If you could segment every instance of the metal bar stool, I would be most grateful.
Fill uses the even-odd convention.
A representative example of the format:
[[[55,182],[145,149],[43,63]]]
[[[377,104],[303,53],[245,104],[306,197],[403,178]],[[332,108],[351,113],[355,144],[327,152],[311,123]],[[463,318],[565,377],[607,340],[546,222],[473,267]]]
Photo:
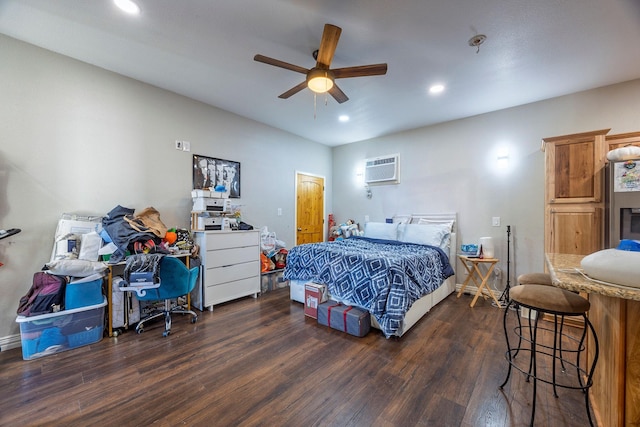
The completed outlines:
[[[546,273],[535,272],[533,273],[526,273],[522,274],[517,277],[517,284],[520,285],[534,284],[541,285],[552,286],[552,280],[550,274]],[[564,326],[564,316],[560,316],[560,334],[564,333],[563,332]],[[560,340],[559,345],[559,351],[562,355],[562,340]],[[560,358],[563,372],[566,369],[563,362],[562,357]],[[554,321],[557,320],[557,315],[554,315]],[[520,321],[520,318],[517,319]]]
[[[554,396],[558,397],[557,388],[577,389],[584,393],[589,424],[593,426],[589,402],[588,390],[591,386],[599,352],[599,345],[595,331],[586,314],[590,307],[589,301],[575,293],[551,286],[535,284],[514,286],[510,291],[510,300],[504,314],[503,323],[507,347],[505,356],[509,364],[507,376],[504,382],[500,385],[501,389],[506,385],[513,367],[525,374],[527,381],[533,378],[533,399],[530,425],[533,426],[535,416],[537,381],[553,385]],[[520,319],[519,309],[515,311],[518,321],[513,330],[518,338],[517,347],[511,348],[507,319],[510,304],[536,311],[535,321],[528,315],[528,327],[523,328]],[[579,339],[565,333],[562,327],[558,329],[558,315],[561,319],[572,316],[583,318],[585,326]],[[588,360],[585,367],[581,367],[580,360],[582,353],[585,349],[587,330],[591,331],[593,341],[594,357],[590,367]],[[538,359],[543,360],[543,358],[551,358],[551,378],[543,373],[538,374]],[[559,360],[563,368],[567,365],[575,368],[575,379],[563,370],[564,376],[558,379],[556,365]],[[553,345],[538,342],[538,331],[545,331],[553,333]],[[554,316],[553,329],[540,325],[540,319],[545,312]],[[530,354],[528,367],[523,366],[522,359],[515,360],[520,352]],[[563,339],[575,342],[575,347],[558,346]],[[568,359],[575,355],[575,362]],[[528,348],[525,343],[531,344]]]

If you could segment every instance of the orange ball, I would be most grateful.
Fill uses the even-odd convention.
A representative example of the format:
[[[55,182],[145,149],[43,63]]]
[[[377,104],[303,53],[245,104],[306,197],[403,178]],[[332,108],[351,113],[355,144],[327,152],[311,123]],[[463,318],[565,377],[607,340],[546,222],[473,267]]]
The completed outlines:
[[[165,236],[164,239],[167,243],[171,245],[177,241],[177,233],[173,231],[168,231]]]

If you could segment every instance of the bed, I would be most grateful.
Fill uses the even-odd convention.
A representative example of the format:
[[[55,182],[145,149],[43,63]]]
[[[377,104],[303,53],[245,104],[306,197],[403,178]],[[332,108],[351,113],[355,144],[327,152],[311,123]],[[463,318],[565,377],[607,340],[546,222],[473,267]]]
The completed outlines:
[[[289,251],[284,277],[290,282],[290,295],[292,300],[304,303],[304,284],[310,282],[327,284],[331,299],[366,309],[371,313],[372,326],[381,330],[386,337],[401,336],[405,333],[434,306],[455,290],[455,274],[449,260],[455,260],[456,246],[456,213],[441,214],[426,214],[396,215],[391,224],[371,222],[365,224],[364,237],[355,237],[336,242],[327,242],[299,245]]]

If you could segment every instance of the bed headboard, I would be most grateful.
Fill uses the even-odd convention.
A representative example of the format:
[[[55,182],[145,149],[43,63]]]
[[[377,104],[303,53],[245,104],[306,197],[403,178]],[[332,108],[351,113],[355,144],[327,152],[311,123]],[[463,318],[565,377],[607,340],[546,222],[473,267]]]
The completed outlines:
[[[452,229],[450,241],[449,258],[453,266],[455,262],[457,251],[457,213],[453,212],[451,213],[435,213],[413,214],[406,214],[396,215],[392,218],[394,222],[419,223],[421,219],[427,220],[430,222],[440,222],[447,223],[452,222]]]

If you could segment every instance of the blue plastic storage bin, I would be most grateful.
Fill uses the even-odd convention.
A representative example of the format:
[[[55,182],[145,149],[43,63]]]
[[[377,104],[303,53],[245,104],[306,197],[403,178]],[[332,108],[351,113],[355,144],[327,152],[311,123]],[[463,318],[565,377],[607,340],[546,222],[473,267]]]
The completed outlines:
[[[71,282],[66,285],[65,296],[65,308],[66,310],[90,306],[93,305],[100,304],[103,299],[102,289],[103,277],[88,282],[82,281],[77,281]]]
[[[68,335],[68,343],[70,348],[74,348],[97,342],[102,338],[103,334],[103,325],[97,327],[93,327],[87,330]]]
[[[20,325],[23,359],[29,360],[97,342],[102,339],[104,323],[104,313],[107,302],[106,297],[101,296],[101,303],[84,307],[64,310],[59,312],[30,317],[18,316],[16,320]]]

